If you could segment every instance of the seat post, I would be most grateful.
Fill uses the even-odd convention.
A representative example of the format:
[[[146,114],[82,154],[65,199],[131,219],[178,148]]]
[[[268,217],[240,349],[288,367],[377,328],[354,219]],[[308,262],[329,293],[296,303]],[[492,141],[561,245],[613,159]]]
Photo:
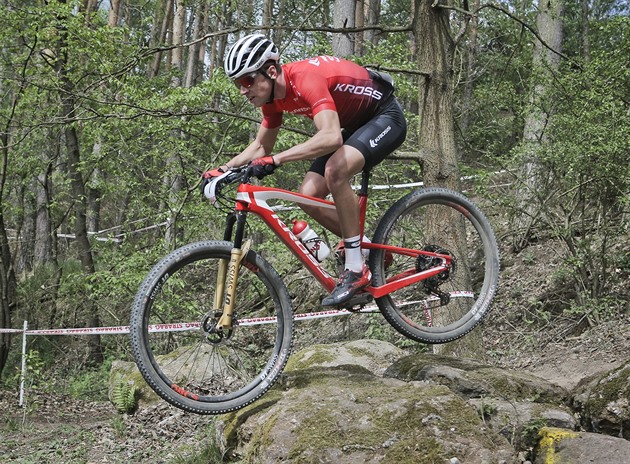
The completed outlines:
[[[362,171],[361,180],[361,184],[360,189],[358,195],[359,211],[360,217],[360,235],[363,236],[365,228],[365,221],[367,208],[368,198],[368,189],[370,173],[369,169]]]
[[[368,169],[362,171],[361,182],[360,190],[359,191],[359,195],[367,195],[368,193],[368,189],[370,174],[370,170]]]

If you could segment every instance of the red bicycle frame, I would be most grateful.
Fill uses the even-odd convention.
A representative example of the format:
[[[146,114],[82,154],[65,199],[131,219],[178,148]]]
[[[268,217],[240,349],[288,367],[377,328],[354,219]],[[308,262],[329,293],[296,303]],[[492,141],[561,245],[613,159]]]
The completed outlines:
[[[247,213],[252,213],[260,217],[275,234],[283,242],[318,281],[326,291],[331,292],[336,284],[336,280],[311,254],[286,224],[282,221],[268,204],[268,200],[279,200],[331,209],[335,209],[334,202],[281,189],[254,185],[245,183],[238,186],[235,209],[236,213],[237,229],[234,242],[235,248],[241,248],[244,224]],[[452,256],[427,251],[405,248],[368,242],[362,242],[361,246],[366,249],[376,249],[388,251],[395,255],[403,255],[414,257],[422,255],[440,258],[443,264],[423,271],[418,272],[415,267],[389,278],[386,283],[378,287],[368,286],[362,291],[369,292],[374,298],[378,298],[405,287],[439,274],[450,267]],[[358,199],[360,210],[360,230],[363,237],[368,198],[367,192],[368,176],[364,171],[361,188],[358,194]],[[226,231],[226,241],[231,234],[232,227],[229,222]]]

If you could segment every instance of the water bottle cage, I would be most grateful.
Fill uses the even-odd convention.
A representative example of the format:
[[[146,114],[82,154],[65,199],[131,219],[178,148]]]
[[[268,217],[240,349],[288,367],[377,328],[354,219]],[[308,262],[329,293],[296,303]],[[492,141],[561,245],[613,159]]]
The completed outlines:
[[[315,244],[311,250],[307,245],[307,248],[313,252],[317,251],[320,249],[320,245],[323,240],[322,239],[318,237],[313,237],[315,238],[308,239],[302,242],[305,246],[310,243],[314,243]]]

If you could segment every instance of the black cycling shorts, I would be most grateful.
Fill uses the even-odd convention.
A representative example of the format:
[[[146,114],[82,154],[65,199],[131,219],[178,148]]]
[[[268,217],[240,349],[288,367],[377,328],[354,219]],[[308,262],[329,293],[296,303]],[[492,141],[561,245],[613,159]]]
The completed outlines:
[[[381,162],[405,141],[407,129],[407,124],[401,107],[396,98],[392,97],[382,105],[377,114],[364,125],[352,133],[344,132],[344,145],[352,146],[361,152],[366,160],[363,170],[369,170]],[[315,159],[308,170],[324,176],[325,166],[332,153]]]

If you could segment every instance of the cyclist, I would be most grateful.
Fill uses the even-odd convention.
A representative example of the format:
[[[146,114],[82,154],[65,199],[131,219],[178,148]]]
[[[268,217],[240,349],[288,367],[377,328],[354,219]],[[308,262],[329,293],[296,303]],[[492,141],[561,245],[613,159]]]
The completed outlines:
[[[252,34],[238,40],[229,50],[224,59],[225,73],[253,105],[262,109],[262,123],[254,140],[245,150],[222,166],[203,175],[206,179],[219,175],[232,167],[249,164],[259,178],[287,162],[308,159],[314,159],[298,191],[306,195],[324,198],[331,193],[337,210],[301,206],[306,213],[329,230],[344,240],[345,267],[335,288],[321,303],[325,306],[335,306],[348,302],[357,291],[371,283],[371,273],[365,264],[361,248],[358,201],[350,185],[350,179],[362,170],[372,168],[402,144],[406,136],[406,121],[401,108],[394,96],[393,83],[390,76],[364,68],[353,62],[330,56],[318,56],[306,60],[279,65],[280,56],[277,46],[262,34]],[[316,132],[311,138],[287,150],[272,154],[284,112],[306,116],[314,121]]]

